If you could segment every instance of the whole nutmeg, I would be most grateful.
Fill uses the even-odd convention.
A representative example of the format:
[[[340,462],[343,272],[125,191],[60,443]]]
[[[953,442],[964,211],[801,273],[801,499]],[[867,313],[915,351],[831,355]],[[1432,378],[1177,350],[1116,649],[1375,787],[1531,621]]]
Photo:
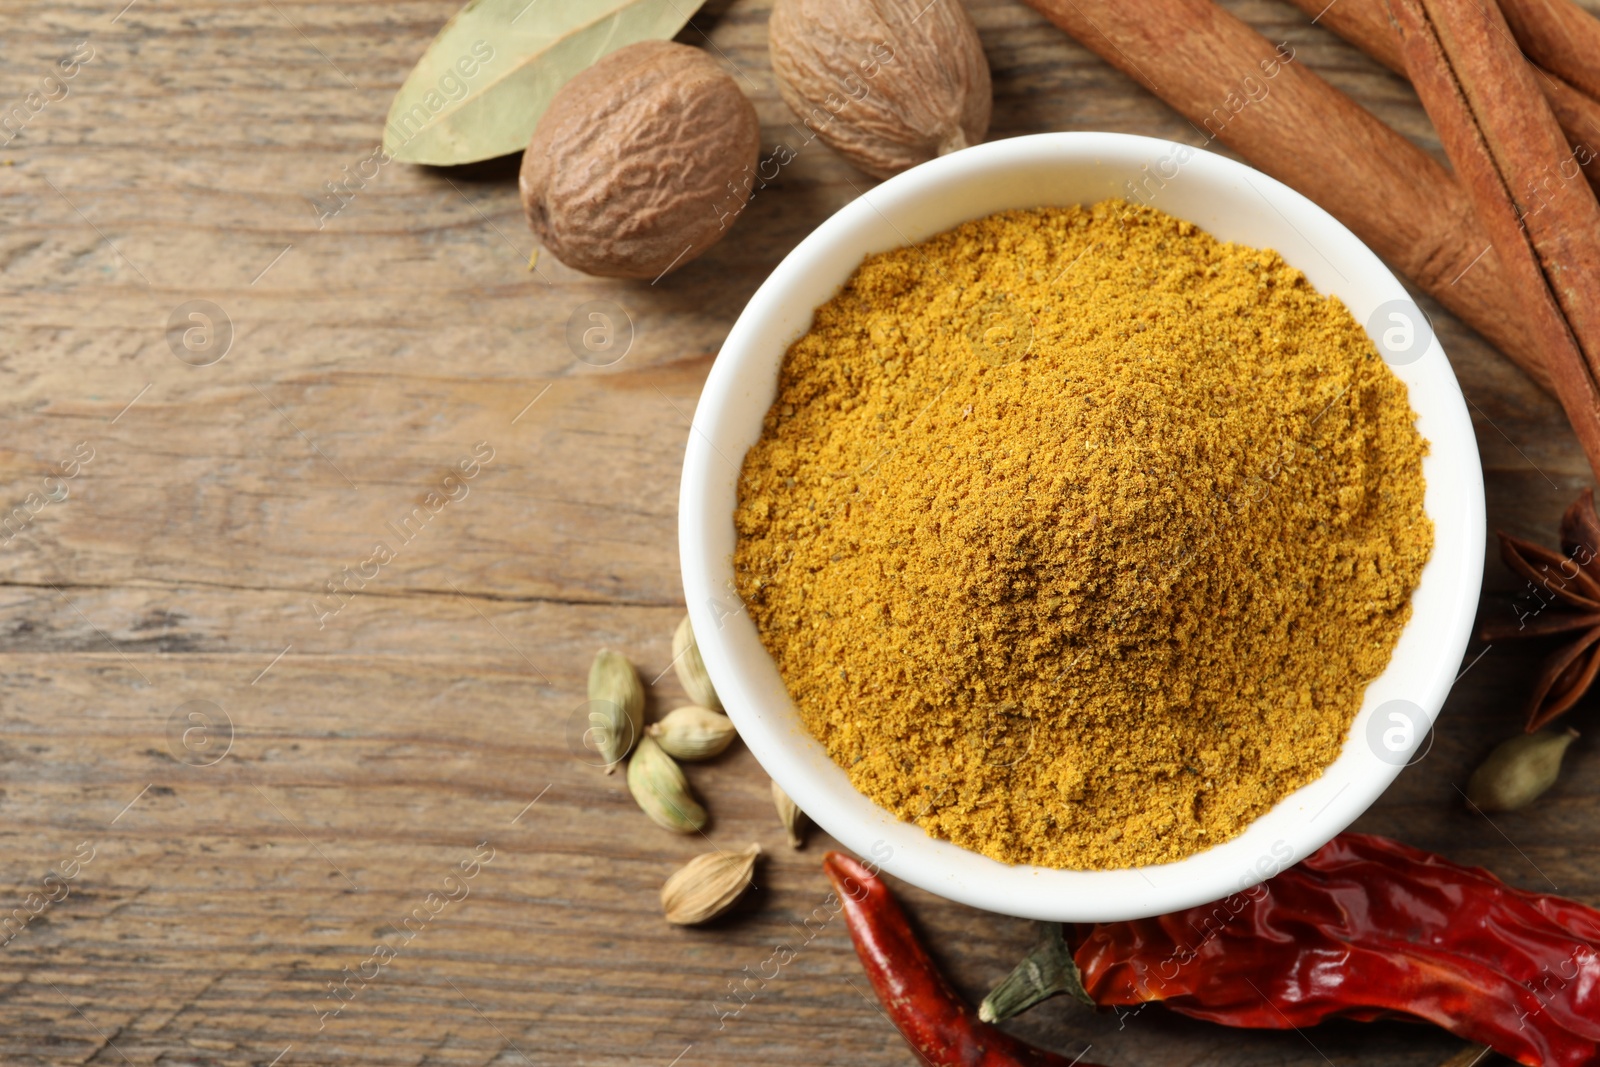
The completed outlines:
[[[649,40],[617,50],[571,79],[555,96],[532,136],[520,169],[519,188],[530,225],[544,246],[566,265],[596,276],[654,279],[694,259],[721,238],[747,202],[761,146],[756,111],[731,78],[707,54],[686,45]]]
[[[882,179],[932,158],[983,141],[993,108],[990,73],[975,26],[959,0],[777,0],[769,21],[769,51],[781,96],[809,130],[865,173]]]

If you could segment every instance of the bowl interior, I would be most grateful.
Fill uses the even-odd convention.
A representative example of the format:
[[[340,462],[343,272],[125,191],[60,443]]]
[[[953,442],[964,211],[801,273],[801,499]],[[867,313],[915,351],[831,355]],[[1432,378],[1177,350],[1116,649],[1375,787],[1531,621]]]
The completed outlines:
[[[1365,810],[1407,764],[1426,752],[1432,721],[1444,702],[1466,647],[1479,594],[1484,548],[1483,484],[1471,421],[1449,363],[1403,286],[1357,238],[1321,209],[1279,182],[1223,157],[1170,142],[1118,134],[1060,133],[992,142],[924,164],[872,189],[828,219],[784,260],[755,294],[727,338],[701,396],[688,446],[680,498],[680,547],[688,607],[707,668],[738,730],[764,768],[814,820],[847,847],[880,863],[889,872],[938,895],[999,913],[1061,921],[1115,920],[1148,916],[1221,898],[1252,885],[1317,849]],[[1390,323],[1412,330],[1405,351],[1383,348],[1396,374],[1407,384],[1419,431],[1428,439],[1425,508],[1435,524],[1435,547],[1413,598],[1413,613],[1385,673],[1371,684],[1341,755],[1320,778],[1285,798],[1231,841],[1176,863],[1133,869],[1089,872],[1007,865],[926,835],[920,827],[899,821],[857,792],[803,725],[733,586],[737,467],[760,433],[784,353],[867,254],[919,241],[964,221],[1007,209],[1092,203],[1110,197],[1137,199],[1196,224],[1221,239],[1276,250],[1324,293],[1337,294],[1375,337]]]

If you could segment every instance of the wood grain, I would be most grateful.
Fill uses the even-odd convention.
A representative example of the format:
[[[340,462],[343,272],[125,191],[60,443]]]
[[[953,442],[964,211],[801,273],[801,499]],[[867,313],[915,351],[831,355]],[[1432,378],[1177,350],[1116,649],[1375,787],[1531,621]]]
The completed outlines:
[[[675,547],[675,489],[690,413],[719,342],[760,279],[807,231],[871,184],[817,143],[804,148],[717,249],[656,285],[591,280],[543,256],[533,273],[510,160],[455,172],[387,164],[320,226],[315,201],[372,154],[392,94],[453,3],[65,1],[0,4],[0,117],[86,40],[94,54],[0,151],[1,517],[24,507],[0,563],[0,924],[82,847],[93,857],[0,951],[0,1061],[9,1064],[906,1064],[914,1061],[869,1001],[843,930],[800,926],[825,895],[819,834],[798,854],[784,845],[760,770],[742,748],[691,772],[720,846],[760,841],[768,854],[748,903],[710,930],[670,930],[655,915],[658,883],[706,842],[662,834],[635,810],[621,782],[575,759],[566,737],[595,647],[625,648],[649,679],[666,670],[681,603]],[[1360,825],[1488,867],[1514,882],[1600,902],[1599,757],[1581,741],[1560,786],[1532,810],[1488,823],[1463,812],[1455,786],[1514,722],[1539,650],[1497,645],[1467,670],[1428,757],[1407,772]],[[1016,1024],[1028,1038],[1117,1067],[1143,1064],[1434,1066],[1456,1051],[1454,1041],[1423,1026],[1330,1026],[1306,1033],[1239,1034],[1150,1012],[1126,1025],[1054,1001]],[[1425,299],[1471,403],[1487,474],[1491,524],[1544,540],[1589,473],[1554,400]],[[1110,129],[1183,139],[1189,125],[1014,0],[972,0],[995,80],[994,138],[1052,129]],[[1408,86],[1283,3],[1245,0],[1229,7],[1438,157],[1436,141]],[[903,897],[963,993],[980,996],[1033,940],[1032,924],[983,914],[907,889]],[[765,58],[766,0],[713,0],[681,39],[714,48],[758,106],[766,147],[796,138]],[[494,458],[334,615],[317,599],[482,442]],[[603,369],[579,362],[564,338],[574,308],[601,298],[625,307],[636,335],[625,360]],[[175,359],[165,325],[176,307],[197,299],[223,308],[234,332],[226,358],[204,367]],[[798,951],[738,1012],[728,986],[760,970],[780,943]],[[465,897],[431,912],[428,896],[488,848]],[[1513,580],[1491,559],[1484,611],[1508,610]],[[82,441],[94,454],[74,479],[46,483]],[[670,672],[653,689],[658,708],[682,697]],[[369,962],[380,939],[398,950],[381,968]],[[67,495],[29,511],[48,483]],[[212,727],[183,741],[198,708]]]

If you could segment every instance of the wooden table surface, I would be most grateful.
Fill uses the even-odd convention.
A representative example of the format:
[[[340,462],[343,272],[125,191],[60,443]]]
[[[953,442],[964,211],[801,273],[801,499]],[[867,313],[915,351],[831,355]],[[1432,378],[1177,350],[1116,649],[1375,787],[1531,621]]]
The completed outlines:
[[[372,156],[393,93],[454,2],[11,0],[0,7],[0,106],[22,103],[61,57],[78,54],[79,70],[0,152],[0,382],[4,385],[0,513],[11,514],[0,570],[0,1062],[7,1064],[907,1064],[914,1061],[872,1002],[842,926],[800,927],[825,896],[821,834],[798,854],[783,845],[760,769],[745,750],[691,770],[720,846],[759,841],[769,853],[747,905],[712,929],[668,929],[657,916],[656,887],[705,843],[659,832],[637,811],[622,782],[584,765],[568,747],[590,656],[602,644],[628,651],[648,679],[663,671],[682,604],[675,544],[676,490],[690,414],[721,339],[761,278],[806,232],[871,184],[818,143],[804,150],[713,252],[656,285],[589,279],[532,253],[509,160],[450,172],[389,163],[323,220],[315,203]],[[1455,787],[1513,723],[1538,652],[1499,645],[1478,660],[1452,695],[1434,746],[1359,823],[1537,887],[1600,903],[1600,752],[1580,741],[1563,782],[1532,810],[1488,823],[1464,812]],[[1106,1065],[1437,1065],[1460,1045],[1434,1029],[1393,1024],[1247,1035],[1147,1011],[1128,1025],[1056,1000],[1015,1024],[1029,1038]],[[1557,406],[1476,337],[1429,304],[1470,402],[1485,465],[1490,523],[1543,541],[1590,475]],[[994,139],[1049,129],[1117,130],[1194,140],[1176,115],[1013,0],[971,0],[995,77]],[[1432,151],[1432,130],[1407,85],[1274,0],[1245,0],[1233,9]],[[1034,939],[1033,924],[981,913],[902,887],[904,899],[961,991],[976,999]],[[767,149],[793,135],[765,56],[766,0],[712,0],[682,39],[714,42],[757,105]],[[625,360],[602,369],[578,361],[564,338],[574,308],[599,298],[625,307],[636,336]],[[217,332],[179,360],[166,323],[192,300],[221,308]],[[1504,610],[1515,584],[1496,559],[1489,562],[1484,610]],[[454,494],[413,520],[408,541],[391,533],[433,492]],[[658,709],[682,697],[670,671],[652,691]],[[757,972],[768,976],[742,1005],[728,990]],[[470,481],[444,482],[475,450],[482,466]],[[372,577],[375,541],[395,551]],[[362,570],[344,600],[325,590]]]

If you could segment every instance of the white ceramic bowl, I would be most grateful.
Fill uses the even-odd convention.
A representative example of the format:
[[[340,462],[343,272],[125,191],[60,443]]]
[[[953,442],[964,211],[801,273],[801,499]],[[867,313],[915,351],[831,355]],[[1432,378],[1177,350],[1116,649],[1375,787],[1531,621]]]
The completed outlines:
[[[1154,915],[1228,896],[1305,857],[1357,818],[1424,748],[1463,657],[1480,591],[1485,532],[1482,478],[1471,422],[1450,364],[1403,287],[1370,250],[1325,211],[1278,181],[1218,155],[1155,139],[1107,133],[1056,133],[992,142],[923,164],[872,189],[825,221],[783,260],[754,295],[723,344],[700,399],[687,448],[680,500],[680,549],[688,608],[707,669],[740,734],[762,766],[813,820],[851,850],[880,861],[883,869],[934,894],[999,913],[1060,921],[1116,920]],[[1370,331],[1409,390],[1419,430],[1430,442],[1425,507],[1435,524],[1435,547],[1413,598],[1413,613],[1385,673],[1371,684],[1341,755],[1320,778],[1290,795],[1232,840],[1176,863],[1114,871],[1071,871],[1007,865],[929,836],[914,824],[901,822],[860,794],[801,723],[776,668],[734,590],[732,564],[737,466],[760,433],[786,349],[810,327],[814,308],[830,299],[866,255],[925,239],[967,220],[1007,209],[1081,204],[1135,193],[1155,207],[1193,222],[1219,238],[1276,250],[1324,293],[1338,294]]]

